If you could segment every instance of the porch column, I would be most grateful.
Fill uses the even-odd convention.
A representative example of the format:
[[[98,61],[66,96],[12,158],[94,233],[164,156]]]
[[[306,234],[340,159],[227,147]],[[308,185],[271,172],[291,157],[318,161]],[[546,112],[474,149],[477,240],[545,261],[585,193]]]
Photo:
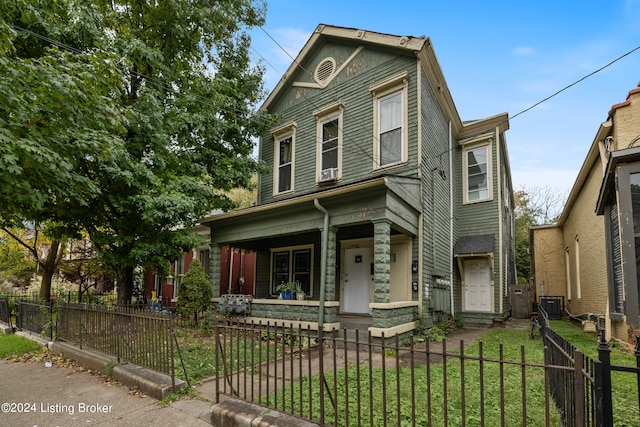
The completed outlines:
[[[390,302],[390,224],[387,220],[382,220],[378,221],[374,221],[374,303],[386,303]]]
[[[209,278],[212,285],[212,296],[215,298],[220,297],[220,288],[221,266],[221,249],[220,245],[216,244],[215,242],[211,242],[210,247],[210,255],[209,259],[210,265],[210,269]]]
[[[336,295],[336,229],[333,227],[329,227],[327,247],[325,287],[325,301],[333,301],[337,300]]]

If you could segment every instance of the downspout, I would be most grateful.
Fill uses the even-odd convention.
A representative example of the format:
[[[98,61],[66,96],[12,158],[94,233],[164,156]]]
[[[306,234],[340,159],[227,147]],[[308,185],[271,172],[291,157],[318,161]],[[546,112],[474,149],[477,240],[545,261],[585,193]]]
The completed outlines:
[[[325,286],[327,269],[326,265],[327,261],[328,235],[329,229],[329,213],[325,208],[321,206],[319,201],[316,197],[314,200],[314,207],[324,214],[323,236],[322,240],[321,253],[320,289],[319,304],[318,327],[321,331],[324,323]]]
[[[454,201],[453,194],[453,170],[452,147],[452,132],[451,121],[449,121],[449,132],[448,136],[449,142],[449,172],[450,216],[450,245],[449,256],[451,257],[450,261],[449,272],[450,300],[451,314],[452,318],[455,314],[454,294],[453,287],[453,250],[454,246],[453,241],[454,238],[453,233],[454,209],[453,205]]]

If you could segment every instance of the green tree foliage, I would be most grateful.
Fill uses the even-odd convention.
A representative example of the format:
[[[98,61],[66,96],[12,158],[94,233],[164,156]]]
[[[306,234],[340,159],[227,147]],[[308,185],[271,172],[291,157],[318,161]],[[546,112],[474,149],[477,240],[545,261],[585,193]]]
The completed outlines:
[[[247,28],[264,23],[265,5],[249,0],[182,0],[151,2],[143,0],[57,0],[53,1],[21,0],[0,5],[0,40],[4,63],[0,65],[2,91],[9,89],[9,104],[0,106],[16,125],[0,122],[0,147],[7,143],[19,148],[0,154],[0,170],[12,172],[24,196],[12,201],[8,181],[0,181],[0,202],[8,201],[0,216],[20,220],[51,221],[58,236],[71,236],[85,229],[106,266],[118,272],[118,303],[130,303],[135,265],[159,266],[200,243],[190,226],[214,209],[228,210],[234,206],[225,193],[235,187],[246,187],[259,165],[251,157],[254,137],[262,133],[270,123],[252,108],[263,96],[261,68],[250,65]],[[43,133],[45,145],[34,150],[19,138],[31,131]],[[26,86],[11,90],[11,76],[19,71]],[[28,137],[31,145],[41,140],[39,133]],[[46,163],[44,168],[25,166]]]
[[[0,230],[0,285],[4,283],[8,283],[14,286],[23,285],[28,285],[30,279],[36,270],[36,263],[25,248],[21,247],[15,240],[11,238],[4,232]]]
[[[566,196],[558,193],[549,187],[535,187],[529,188],[523,187],[522,189],[515,192],[515,250],[516,266],[519,283],[527,283],[530,276],[529,231],[531,226],[555,222],[559,216],[563,207]]]
[[[188,271],[185,275],[179,287],[177,306],[178,312],[184,315],[194,315],[194,320],[197,324],[197,314],[208,309],[211,303],[212,293],[212,289],[210,281],[201,264],[198,260],[194,260],[191,264]]]

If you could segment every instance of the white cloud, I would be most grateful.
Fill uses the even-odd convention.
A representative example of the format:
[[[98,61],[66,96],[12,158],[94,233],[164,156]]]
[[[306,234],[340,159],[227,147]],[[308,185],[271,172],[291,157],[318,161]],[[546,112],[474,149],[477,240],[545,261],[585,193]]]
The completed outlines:
[[[537,53],[535,49],[531,47],[525,46],[519,46],[515,48],[514,48],[512,52],[515,56],[531,56],[536,54]]]

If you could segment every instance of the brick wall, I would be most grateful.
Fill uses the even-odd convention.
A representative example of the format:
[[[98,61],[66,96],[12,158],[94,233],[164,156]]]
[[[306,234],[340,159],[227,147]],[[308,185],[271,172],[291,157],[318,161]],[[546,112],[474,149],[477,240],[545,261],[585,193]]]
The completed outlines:
[[[608,295],[604,217],[596,215],[595,209],[603,174],[600,161],[596,160],[592,166],[588,176],[563,226],[563,238],[565,249],[568,248],[571,285],[571,300],[567,299],[567,309],[573,314],[577,315],[587,313],[605,314]]]
[[[564,251],[562,229],[556,226],[546,226],[532,229],[533,264],[534,268],[532,272],[535,276],[536,294],[538,298],[543,295],[543,291],[542,287],[544,286],[544,295],[551,296],[566,296],[566,286],[564,260]]]

